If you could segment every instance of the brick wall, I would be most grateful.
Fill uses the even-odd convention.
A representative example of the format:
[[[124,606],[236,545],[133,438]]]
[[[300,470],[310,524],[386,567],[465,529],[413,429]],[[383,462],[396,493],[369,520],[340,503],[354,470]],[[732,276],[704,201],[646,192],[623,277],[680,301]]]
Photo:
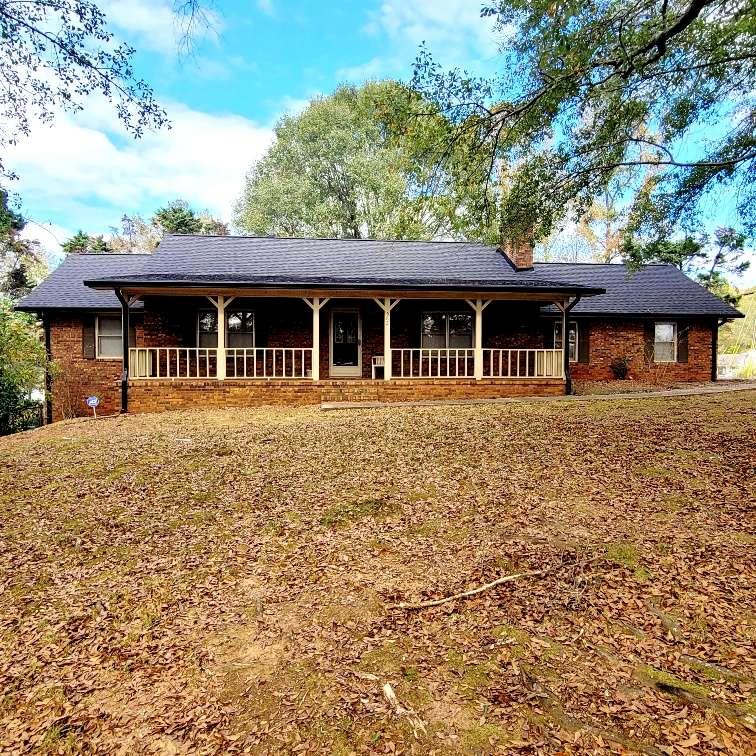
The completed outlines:
[[[581,380],[612,380],[610,364],[615,357],[630,357],[630,378],[652,381],[710,381],[711,371],[712,324],[704,321],[679,321],[678,328],[688,330],[688,362],[669,364],[648,363],[645,354],[644,320],[581,320],[581,327],[588,329],[589,350],[588,363],[572,363],[572,377]],[[121,360],[86,359],[83,355],[81,315],[50,315],[51,349],[61,374],[53,386],[53,419],[89,414],[83,399],[94,393],[101,398],[100,412],[105,414],[119,411]],[[252,385],[248,382],[229,381],[221,387],[214,381],[196,381],[184,386],[163,382],[133,382],[130,394],[133,411],[147,411],[166,406],[190,406],[206,393],[208,406],[272,404],[308,404],[320,401],[320,391],[313,391],[312,382],[273,381]],[[476,396],[496,396],[517,393],[560,392],[551,384],[540,386],[531,381],[501,389],[501,385],[489,382],[403,381],[359,386],[355,379],[336,379],[323,395],[329,401],[350,398],[352,389],[362,399],[382,400]],[[196,310],[210,304],[201,298],[147,298],[143,318],[135,318],[137,346],[196,346]],[[554,320],[538,319],[537,306],[526,303],[494,302],[484,312],[484,348],[539,348],[551,345]],[[302,300],[271,299],[246,302],[238,300],[233,305],[250,307],[256,312],[258,345],[273,347],[311,346],[311,310]],[[373,300],[330,301],[321,313],[321,380],[329,380],[329,340],[331,313],[335,307],[351,307],[361,311],[363,333],[362,379],[370,379],[372,357],[383,354],[383,312]],[[435,302],[403,300],[392,313],[392,348],[407,348],[420,346],[420,320],[423,310],[465,310],[467,304],[456,300]]]
[[[615,320],[581,320],[581,335],[587,328],[589,343],[588,363],[571,363],[571,376],[580,380],[610,380],[614,378],[610,365],[615,358],[626,357],[630,360],[629,378],[654,382],[677,381],[711,381],[712,349],[712,324],[704,322],[678,320],[678,332],[687,334],[688,346],[688,362],[656,363],[647,358],[645,344],[645,320]]]
[[[83,358],[83,320],[79,314],[63,315],[50,314],[50,336],[52,357],[58,367],[59,376],[53,380],[52,398],[53,416],[54,421],[70,417],[90,415],[91,411],[85,404],[86,396],[97,395],[101,402],[97,412],[104,415],[120,411],[120,394],[119,381],[122,368],[121,360]]]

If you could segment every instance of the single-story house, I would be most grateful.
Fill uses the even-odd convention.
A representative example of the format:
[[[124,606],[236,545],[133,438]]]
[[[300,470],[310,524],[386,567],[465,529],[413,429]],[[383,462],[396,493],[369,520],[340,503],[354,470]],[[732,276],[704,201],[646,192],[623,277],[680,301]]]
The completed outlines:
[[[528,241],[496,247],[477,243],[173,235],[165,237],[155,253],[147,255],[72,254],[19,304],[19,309],[40,314],[50,357],[60,365],[52,390],[49,417],[54,419],[87,413],[86,396],[98,395],[101,412],[148,411],[179,407],[318,403],[324,400],[399,400],[559,394],[571,391],[571,379],[611,380],[613,361],[625,360],[631,378],[647,380],[707,381],[716,379],[717,330],[723,321],[742,315],[670,265],[651,265],[634,272],[618,264],[533,263],[533,247]]]

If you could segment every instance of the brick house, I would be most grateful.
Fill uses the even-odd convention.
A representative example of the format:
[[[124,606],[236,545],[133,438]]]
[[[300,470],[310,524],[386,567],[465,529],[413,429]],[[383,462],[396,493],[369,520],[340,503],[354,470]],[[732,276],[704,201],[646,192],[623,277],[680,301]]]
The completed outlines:
[[[718,326],[741,314],[669,265],[650,265],[634,273],[617,264],[532,263],[532,246],[526,243],[504,249],[475,243],[192,236],[167,236],[152,255],[72,255],[19,304],[19,309],[40,314],[49,354],[59,365],[47,414],[54,419],[87,413],[84,397],[94,394],[101,398],[100,412],[139,412],[181,407],[319,403],[324,400],[398,400],[559,394],[571,391],[571,379],[611,380],[615,360],[625,360],[631,378],[654,381],[715,381]]]

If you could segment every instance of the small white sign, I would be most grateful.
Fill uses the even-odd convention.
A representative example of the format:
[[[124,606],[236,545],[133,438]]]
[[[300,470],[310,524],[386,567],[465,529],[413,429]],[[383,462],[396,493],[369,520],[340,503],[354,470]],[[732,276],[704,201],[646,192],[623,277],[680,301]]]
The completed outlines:
[[[95,418],[97,417],[96,413],[96,409],[100,402],[99,398],[96,396],[88,396],[85,401],[88,407],[92,408],[93,414]]]

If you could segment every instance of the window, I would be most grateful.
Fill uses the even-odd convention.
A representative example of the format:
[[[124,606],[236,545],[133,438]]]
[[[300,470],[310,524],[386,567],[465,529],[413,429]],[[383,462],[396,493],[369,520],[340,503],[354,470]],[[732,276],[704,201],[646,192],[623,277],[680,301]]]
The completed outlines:
[[[197,343],[199,348],[217,348],[217,310],[200,310],[198,314],[198,336]]]
[[[656,322],[654,325],[654,362],[665,363],[676,362],[677,358],[677,332],[676,323],[672,322]]]
[[[120,316],[109,316],[101,315],[96,317],[96,335],[97,357],[104,359],[121,359],[123,355],[122,344],[122,325]]]
[[[254,312],[246,310],[227,310],[226,317],[226,348],[251,348],[255,347],[254,318]],[[217,348],[218,328],[217,310],[199,310],[198,317],[198,335],[197,342],[199,348]]]
[[[576,322],[568,322],[568,329],[569,357],[569,362],[578,362],[578,331]],[[557,321],[554,325],[554,349],[562,349],[562,323]]]
[[[227,342],[226,346],[229,348],[253,348],[255,345],[254,326],[254,313],[251,311],[234,310],[227,312]]]
[[[472,313],[460,312],[424,312],[421,318],[421,347],[426,348],[472,348],[473,336],[473,318]]]

